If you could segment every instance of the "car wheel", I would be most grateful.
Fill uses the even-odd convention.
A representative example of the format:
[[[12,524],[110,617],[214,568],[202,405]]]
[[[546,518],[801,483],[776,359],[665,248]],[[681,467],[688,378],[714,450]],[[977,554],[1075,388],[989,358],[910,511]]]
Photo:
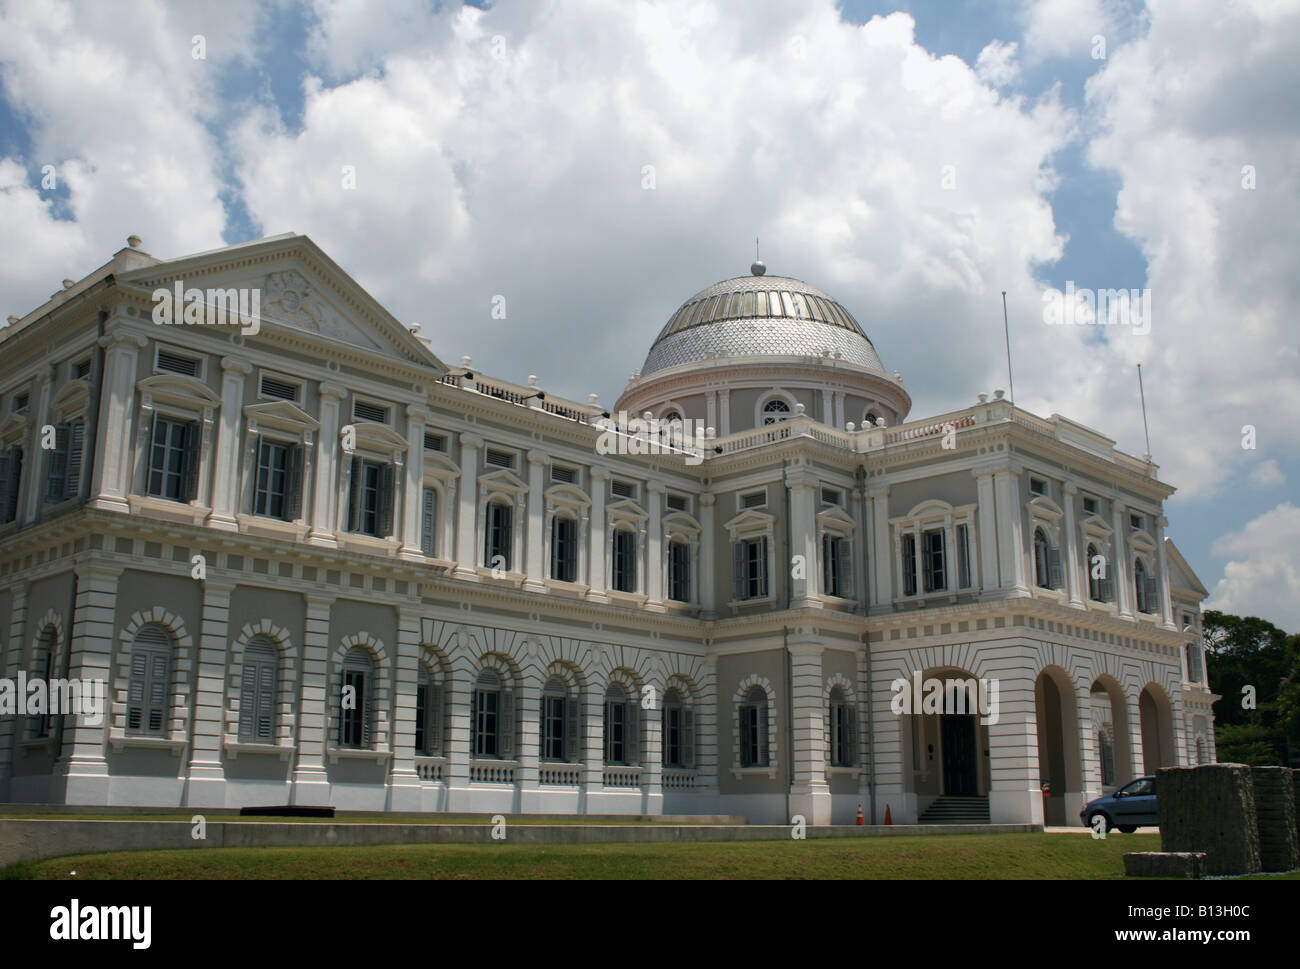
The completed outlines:
[[[1138,827],[1134,825],[1121,825],[1117,827],[1121,833],[1130,834],[1134,833]]]
[[[1086,827],[1096,830],[1095,825],[1095,820],[1099,815],[1105,819],[1105,831],[1108,832],[1114,830],[1115,826],[1112,820],[1103,812],[1095,812],[1088,816]]]

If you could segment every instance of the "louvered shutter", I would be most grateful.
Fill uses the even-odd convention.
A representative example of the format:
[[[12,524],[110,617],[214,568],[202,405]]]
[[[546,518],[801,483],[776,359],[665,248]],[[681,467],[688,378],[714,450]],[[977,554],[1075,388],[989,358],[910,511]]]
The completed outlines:
[[[302,516],[305,448],[300,445],[294,445],[289,448],[287,464],[288,468],[288,476],[285,499],[285,521],[295,521]]]
[[[68,453],[66,465],[64,492],[64,498],[71,498],[79,496],[81,489],[81,472],[84,450],[84,439],[85,423],[83,418],[78,418],[69,424],[69,432]]]
[[[733,560],[733,600],[741,600],[745,598],[745,573],[744,542],[732,542]]]
[[[388,537],[392,534],[393,528],[395,476],[394,467],[390,462],[380,466],[377,523],[377,536],[382,537]]]
[[[633,692],[630,699],[625,703],[625,739],[624,762],[628,764],[639,764],[640,716],[640,706],[637,701],[635,692]]]
[[[429,683],[429,712],[426,727],[426,745],[431,755],[436,756],[442,754],[442,720],[443,716],[442,687],[440,683]]]
[[[512,759],[514,755],[514,691],[504,690],[500,694],[501,709],[499,724],[500,741],[498,749],[501,757],[505,759]]]
[[[850,704],[845,704],[844,711],[845,722],[843,760],[846,765],[853,766],[857,765],[856,746],[857,737],[856,718],[856,709]]]
[[[758,559],[757,564],[758,584],[757,597],[761,598],[766,597],[769,593],[768,558],[768,539],[764,537],[757,541],[757,549]]]
[[[198,494],[198,484],[201,444],[201,433],[199,424],[191,422],[186,424],[183,436],[183,446],[184,450],[182,478],[182,498],[187,501],[192,501],[196,499]]]
[[[1112,576],[1107,576],[1100,580],[1100,588],[1102,601],[1109,603],[1114,601],[1114,582]]]
[[[128,729],[137,730],[142,726],[146,683],[148,674],[149,658],[144,651],[133,651],[131,658],[131,675],[129,687],[129,698],[127,723]]]
[[[852,541],[849,537],[842,537],[838,545],[838,576],[839,586],[837,592],[842,597],[851,598],[853,594]]]
[[[480,707],[480,693],[476,686],[471,692],[470,711],[471,715],[470,734],[470,752],[472,758],[480,755],[480,719],[479,715]]]
[[[275,694],[277,686],[277,665],[274,658],[269,658],[260,664],[257,691],[258,709],[257,713],[256,734],[258,741],[274,742]]]
[[[242,672],[239,723],[239,737],[241,742],[252,742],[256,731],[258,669],[255,661],[250,661],[250,650],[246,650]]]
[[[55,425],[55,437],[54,448],[48,452],[46,463],[46,502],[57,502],[63,499],[67,479],[66,475],[68,440],[68,425],[64,423]]]
[[[758,707],[758,742],[759,752],[758,764],[762,766],[769,766],[769,761],[768,731],[769,727],[769,714],[767,701],[763,699]]]
[[[0,523],[5,523],[10,520],[9,509],[10,503],[10,468],[12,457],[12,451],[2,451],[0,455]]]
[[[361,674],[362,680],[361,687],[358,691],[357,703],[360,709],[361,737],[361,742],[360,746],[364,749],[368,749],[371,744],[371,730],[372,710],[371,693],[372,689],[371,684],[372,678],[371,671],[368,670]]]
[[[564,705],[566,739],[564,753],[564,761],[572,763],[579,762],[582,758],[580,726],[578,704],[574,697],[565,696]]]
[[[436,513],[437,493],[434,488],[424,487],[422,491],[421,542],[421,549],[424,555],[431,557],[435,555],[436,545]]]
[[[694,718],[693,709],[684,706],[681,711],[681,720],[680,737],[682,766],[689,768],[694,768],[695,741],[694,736]]]
[[[1154,575],[1143,576],[1144,595],[1147,612],[1152,613],[1157,613],[1161,612],[1161,608],[1157,598],[1157,583]]]
[[[347,530],[351,532],[359,530],[360,520],[361,485],[362,475],[362,462],[360,458],[354,456],[351,461],[349,485],[349,509]]]
[[[164,732],[166,724],[168,689],[169,657],[159,651],[151,656],[148,699],[148,714],[147,729],[151,732]]]
[[[1048,578],[1050,588],[1060,590],[1063,586],[1061,557],[1060,548],[1050,547],[1047,552]]]
[[[829,764],[834,764],[836,760],[835,756],[837,739],[836,732],[837,727],[836,718],[837,704],[834,698],[836,693],[832,692],[831,698],[823,709],[823,720],[825,760]]]

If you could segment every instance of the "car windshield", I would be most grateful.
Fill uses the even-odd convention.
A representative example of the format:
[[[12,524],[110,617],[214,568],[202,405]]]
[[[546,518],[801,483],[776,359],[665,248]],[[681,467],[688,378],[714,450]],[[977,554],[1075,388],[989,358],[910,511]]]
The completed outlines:
[[[1154,793],[1154,782],[1149,777],[1135,781],[1123,789],[1124,796],[1139,796],[1148,795]]]

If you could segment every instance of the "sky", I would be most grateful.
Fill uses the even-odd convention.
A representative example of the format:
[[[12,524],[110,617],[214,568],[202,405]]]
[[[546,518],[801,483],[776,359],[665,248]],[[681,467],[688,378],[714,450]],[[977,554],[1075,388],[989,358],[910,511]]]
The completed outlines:
[[[466,5],[430,0],[226,0],[220,4],[183,0],[0,0],[0,317],[25,313],[139,235],[145,251],[163,259],[289,231],[307,234],[400,320],[420,326],[441,359],[521,383],[532,373],[550,393],[613,404],[666,320],[698,289],[748,271],[757,237],[769,272],[808,280],[849,308],[912,396],[914,420],[964,406],[1008,383],[1000,293],[1007,292],[1016,405],[1046,417],[1055,412],[1104,432],[1129,454],[1146,454],[1136,366],[1142,364],[1153,461],[1178,492],[1167,502],[1168,532],[1212,594],[1206,605],[1300,630],[1300,334],[1300,5],[1291,0],[895,0],[524,0]],[[1094,312],[1081,291],[1123,290],[1132,301]]]

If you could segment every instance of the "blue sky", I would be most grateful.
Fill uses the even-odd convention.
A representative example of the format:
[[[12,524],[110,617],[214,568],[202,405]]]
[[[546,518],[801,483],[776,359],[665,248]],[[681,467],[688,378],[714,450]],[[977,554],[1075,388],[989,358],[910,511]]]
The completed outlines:
[[[1167,505],[1171,534],[1220,605],[1300,630],[1300,443],[1296,329],[1300,124],[1285,92],[1299,88],[1300,14],[1276,4],[1099,0],[957,2],[659,2],[498,3],[477,9],[413,0],[370,6],[351,0],[91,4],[0,2],[0,211],[13,247],[0,270],[1,313],[24,313],[70,277],[97,267],[134,231],[163,258],[290,230],[309,234],[400,318],[421,323],[444,360],[472,353],[477,367],[515,381],[534,371],[554,393],[613,402],[666,317],[695,290],[746,270],[758,234],[771,270],[809,279],[852,308],[888,366],[903,371],[917,418],[952,408],[1005,383],[999,291],[1009,290],[1017,402],[1040,415],[1058,412],[1108,433],[1130,454],[1144,451],[1134,364],[1144,364],[1153,457],[1179,492]],[[1115,327],[1045,327],[1043,289],[1151,289],[1153,327],[1143,338]],[[510,296],[510,324],[494,329],[483,318],[491,296]],[[337,170],[355,165],[359,190],[341,194]],[[943,164],[956,171],[956,191],[938,187]],[[1258,447],[1240,447],[1244,424],[1257,428]],[[658,175],[653,192],[640,183],[645,164]],[[59,174],[53,190],[41,184],[46,164]],[[1243,165],[1258,172],[1254,188],[1243,187]]]

